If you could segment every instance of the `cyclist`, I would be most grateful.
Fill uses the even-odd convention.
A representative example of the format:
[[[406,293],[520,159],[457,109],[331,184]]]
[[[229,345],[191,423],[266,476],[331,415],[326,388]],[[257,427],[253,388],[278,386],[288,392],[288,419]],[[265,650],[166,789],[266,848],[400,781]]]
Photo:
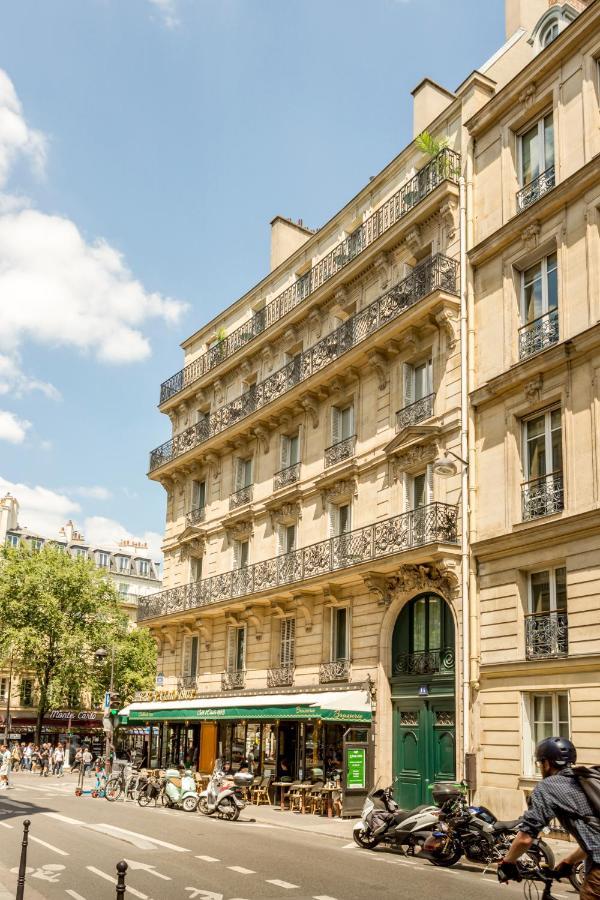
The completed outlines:
[[[577,756],[576,748],[570,740],[559,737],[550,737],[540,742],[536,748],[536,761],[543,779],[534,789],[531,795],[529,807],[521,819],[520,828],[508,852],[498,866],[499,873],[509,880],[521,880],[517,862],[541,831],[555,817],[576,840],[579,847],[561,861],[553,873],[554,878],[568,877],[572,873],[574,865],[582,860],[586,861],[584,882],[580,894],[580,900],[589,900],[600,897],[600,822],[580,785],[571,767],[576,762]]]

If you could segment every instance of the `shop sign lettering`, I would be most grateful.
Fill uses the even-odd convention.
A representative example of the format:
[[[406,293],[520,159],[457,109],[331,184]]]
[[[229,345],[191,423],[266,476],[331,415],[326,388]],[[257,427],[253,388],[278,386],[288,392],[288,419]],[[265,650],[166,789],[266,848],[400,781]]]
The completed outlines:
[[[366,750],[362,748],[347,749],[347,762],[346,785],[348,789],[364,789],[366,786]]]
[[[102,717],[100,713],[93,711],[89,711],[81,710],[83,711],[61,710],[53,710],[47,713],[48,718],[66,720],[70,719],[83,721],[84,720],[95,721]]]

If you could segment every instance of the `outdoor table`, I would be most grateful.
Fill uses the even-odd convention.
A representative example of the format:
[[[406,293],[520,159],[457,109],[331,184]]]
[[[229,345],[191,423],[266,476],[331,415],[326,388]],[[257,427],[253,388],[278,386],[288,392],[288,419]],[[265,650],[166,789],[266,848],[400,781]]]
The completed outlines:
[[[310,782],[299,784],[298,789],[301,793],[301,813],[304,814],[306,813],[306,800],[307,792],[312,788],[312,784]]]
[[[341,787],[333,787],[324,787],[321,789],[321,793],[327,795],[327,817],[333,817],[333,792],[341,792]]]
[[[291,786],[292,782],[273,782],[272,785],[273,788],[280,788],[280,808],[282,811],[285,810],[285,801],[284,799],[285,789]]]

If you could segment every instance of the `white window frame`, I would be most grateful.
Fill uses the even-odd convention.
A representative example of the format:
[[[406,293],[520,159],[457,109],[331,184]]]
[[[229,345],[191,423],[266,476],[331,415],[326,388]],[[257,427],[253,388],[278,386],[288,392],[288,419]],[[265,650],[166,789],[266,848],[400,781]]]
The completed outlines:
[[[32,678],[21,678],[19,685],[19,704],[25,708],[29,708],[33,705],[34,687],[34,683]],[[29,684],[29,702],[25,702],[23,699],[23,687],[25,684]]]
[[[567,710],[569,735],[562,735],[570,738],[572,731],[571,699],[569,690],[559,691],[540,691],[524,692],[522,696],[522,704],[523,758],[521,763],[524,777],[531,777],[539,776],[535,763],[534,718],[534,697],[552,696],[553,733],[559,735],[558,699],[559,695],[567,697]]]
[[[277,554],[278,556],[291,554],[297,549],[297,524],[293,521],[292,523],[282,524],[278,525],[278,543]],[[292,549],[288,549],[288,541],[289,529],[294,528],[294,537]]]
[[[425,475],[426,487],[425,507],[434,502],[434,482],[433,463],[427,465],[426,470],[412,474],[404,472],[404,512],[408,512],[420,507],[415,507],[415,479],[420,476]]]
[[[351,402],[338,406],[332,406],[331,411],[331,445],[334,446],[355,436],[355,425],[354,404]],[[344,434],[343,424],[345,411],[349,413],[347,420],[349,424],[347,427],[348,434]]]
[[[129,557],[119,553],[116,557],[117,571],[122,574],[127,574],[130,569],[130,562]]]
[[[192,509],[202,509],[206,507],[207,495],[207,483],[205,478],[200,480],[194,480],[192,483]]]
[[[247,643],[247,630],[246,625],[235,626],[228,626],[227,637],[226,660],[226,672],[233,673],[245,671],[246,665]],[[239,633],[243,631],[243,644],[242,663],[241,668],[238,664],[239,654]]]
[[[554,308],[558,309],[558,256],[555,250],[554,252],[546,255],[542,259],[521,271],[521,301],[520,305],[521,309],[521,320],[523,324],[530,324],[527,318],[526,301],[526,282],[525,280],[527,272],[535,266],[541,264],[542,304],[542,310],[538,318],[550,312],[549,305],[548,274],[548,261],[551,256],[556,256],[555,270],[557,274],[557,306]],[[535,319],[530,321],[537,321]]]
[[[190,579],[193,583],[201,580],[203,576],[203,557],[190,557]]]
[[[14,534],[8,534],[6,540],[9,545],[14,548],[18,548],[20,541],[19,536]]]
[[[295,663],[296,635],[296,619],[294,616],[281,618],[279,656],[279,664],[281,668],[293,667]]]
[[[331,623],[330,646],[330,661],[333,662],[345,660],[350,660],[351,654],[350,639],[351,641],[351,612],[349,604],[337,607],[331,607]],[[346,652],[344,656],[340,655],[337,646],[337,618],[341,610],[345,610],[346,618],[345,636]]]
[[[403,405],[406,407],[428,396],[433,393],[433,362],[431,356],[426,359],[416,363],[404,363],[403,368]],[[420,396],[416,397],[417,371],[423,367],[425,370],[425,378],[426,390]]]
[[[200,650],[200,641],[198,635],[185,635],[183,640],[182,657],[182,675],[185,677],[194,677],[198,674]],[[195,655],[195,665],[193,664]]]
[[[233,544],[233,557],[234,563],[233,568],[236,570],[247,568],[250,564],[250,542],[247,538],[243,540],[235,540]],[[243,555],[242,546],[247,545],[247,558],[244,564],[242,559]]]
[[[145,577],[149,577],[151,569],[150,565],[150,561],[146,559],[138,559],[137,561],[138,575]]]
[[[235,492],[251,486],[253,485],[254,473],[253,457],[238,457],[236,461],[235,486]]]
[[[296,464],[300,461],[300,437],[298,431],[290,435],[281,435],[280,467],[282,471]],[[294,455],[292,451],[295,446],[295,459],[292,459]]]
[[[563,423],[562,410],[561,406],[554,406],[522,419],[523,464],[523,471],[525,484],[537,479],[530,476],[529,442],[527,436],[527,429],[528,423],[543,416],[545,420],[544,426],[545,452],[546,463],[552,461],[553,466],[542,475],[536,476],[538,478],[546,477],[554,473],[562,473],[562,468],[559,470],[555,469],[552,448],[552,435],[551,418],[553,412],[560,411],[561,429],[561,460],[564,460],[564,448],[562,447],[563,431]]]
[[[88,559],[88,550],[83,547],[76,546],[72,548],[74,558],[79,559]]]
[[[533,606],[533,590],[532,579],[536,575],[548,574],[550,602],[549,614],[559,611],[566,611],[566,606],[558,610],[557,606],[556,573],[560,570],[565,570],[565,594],[566,592],[566,567],[564,564],[558,566],[550,567],[529,572],[527,580],[528,596],[528,609],[530,614],[534,613]]]
[[[0,679],[0,702],[6,702],[8,699],[8,693],[10,680],[8,676],[2,676]]]
[[[329,537],[338,537],[343,534],[347,534],[351,532],[353,526],[352,522],[353,514],[352,504],[351,500],[347,500],[340,503],[329,503]],[[348,529],[341,533],[341,507],[348,508]]]
[[[553,108],[545,112],[536,122],[525,127],[518,135],[518,166],[519,186],[523,188],[534,181],[549,168],[546,158],[545,125],[546,120],[549,116],[553,116],[553,146],[554,166],[556,162],[555,118]],[[541,148],[541,154],[539,162],[539,171],[537,176],[533,177],[530,182],[524,182],[523,163],[523,137],[537,126],[538,132],[538,142]]]

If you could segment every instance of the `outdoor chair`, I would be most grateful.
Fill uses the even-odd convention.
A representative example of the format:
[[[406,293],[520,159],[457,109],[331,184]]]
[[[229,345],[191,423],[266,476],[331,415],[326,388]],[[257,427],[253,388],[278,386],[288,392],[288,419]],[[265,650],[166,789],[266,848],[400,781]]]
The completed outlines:
[[[265,804],[272,805],[269,793],[269,788],[272,780],[270,776],[264,776],[260,781],[259,785],[254,791],[254,795],[253,804],[258,805]]]
[[[306,804],[310,812],[314,814],[318,813],[323,814],[326,804],[326,796],[322,791],[325,782],[320,781],[313,784],[307,794]]]
[[[288,801],[290,811],[293,811],[296,807],[300,810],[301,806],[302,793],[300,789],[301,783],[302,782],[296,781],[291,783],[288,791],[286,792],[285,797]]]

